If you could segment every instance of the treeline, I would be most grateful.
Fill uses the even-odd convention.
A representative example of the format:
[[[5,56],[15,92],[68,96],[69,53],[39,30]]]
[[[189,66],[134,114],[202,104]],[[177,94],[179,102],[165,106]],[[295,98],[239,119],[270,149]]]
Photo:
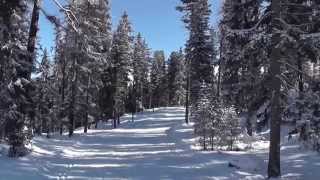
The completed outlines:
[[[115,30],[112,30],[109,0],[85,1],[71,1],[65,6],[57,5],[64,14],[64,20],[49,14],[40,5],[40,0],[35,0],[31,7],[26,0],[4,1],[0,2],[0,55],[1,59],[0,74],[0,84],[1,88],[0,97],[0,127],[1,137],[11,145],[9,156],[21,156],[26,154],[25,146],[34,135],[41,135],[45,132],[48,138],[54,133],[61,133],[68,132],[69,137],[73,135],[75,128],[84,127],[84,134],[89,128],[97,126],[99,119],[104,121],[112,119],[114,129],[120,124],[120,116],[126,113],[134,114],[147,108],[154,108],[162,106],[180,106],[184,104],[185,86],[185,67],[184,54],[182,50],[173,53],[166,60],[164,51],[151,52],[145,40],[140,33],[134,34],[128,14],[124,12]],[[41,47],[36,50],[36,39],[39,26],[38,18],[41,12],[55,27],[55,46],[53,56]]]
[[[319,39],[320,25],[319,21],[320,5],[318,1],[312,0],[227,0],[223,1],[222,16],[218,31],[219,36],[216,46],[212,46],[212,39],[209,21],[211,12],[208,0],[181,0],[181,5],[177,9],[184,12],[183,20],[189,32],[189,38],[186,44],[186,59],[188,63],[189,86],[188,90],[190,94],[191,118],[195,123],[195,133],[200,136],[200,142],[204,149],[212,148],[212,149],[229,147],[231,150],[236,137],[240,134],[241,122],[245,124],[246,133],[251,136],[265,128],[270,127],[270,152],[268,173],[269,177],[275,177],[280,175],[280,124],[290,124],[293,128],[292,133],[299,134],[301,140],[319,152],[320,146],[320,92]],[[216,62],[212,56],[217,57]]]

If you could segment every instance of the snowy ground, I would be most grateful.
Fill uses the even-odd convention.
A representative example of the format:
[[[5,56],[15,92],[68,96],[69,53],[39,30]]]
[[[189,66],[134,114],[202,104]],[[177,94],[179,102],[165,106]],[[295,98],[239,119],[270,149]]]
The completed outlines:
[[[58,179],[91,179],[96,180],[139,179],[151,180],[162,179],[189,180],[187,179],[203,180],[207,179],[222,180],[227,179],[236,180],[240,179],[255,180],[265,179],[267,164],[267,155],[268,142],[260,141],[254,144],[254,149],[248,152],[202,152],[193,149],[194,140],[192,127],[184,124],[184,112],[182,108],[161,108],[153,112],[149,111],[138,115],[135,122],[124,122],[119,129],[111,130],[90,130],[89,134],[85,135],[79,132],[72,138],[58,136],[50,139],[39,137],[35,138],[33,146],[34,152],[26,157],[17,160],[8,158],[0,155],[0,180],[28,179],[33,180]],[[320,180],[320,157],[315,153],[302,150],[296,144],[284,140],[282,147],[282,179],[295,180]],[[241,168],[228,167],[229,162],[236,164]],[[123,120],[129,120],[131,117],[123,117]]]

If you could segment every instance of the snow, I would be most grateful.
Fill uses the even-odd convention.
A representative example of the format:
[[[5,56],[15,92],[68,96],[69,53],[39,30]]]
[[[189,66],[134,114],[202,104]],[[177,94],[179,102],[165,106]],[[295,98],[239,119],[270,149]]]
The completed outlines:
[[[0,155],[0,180],[9,180],[30,179],[34,180],[57,179],[89,179],[95,180],[140,179],[144,180],[163,179],[178,179],[203,180],[207,179],[220,180],[240,180],[261,180],[266,178],[269,142],[262,138],[256,138],[252,145],[253,149],[239,152],[217,151],[198,151],[195,144],[198,138],[194,137],[192,124],[184,124],[184,109],[177,107],[170,108],[157,108],[154,112],[150,110],[137,114],[133,123],[130,115],[122,117],[122,125],[117,129],[111,129],[112,124],[104,124],[103,129],[89,130],[89,134],[83,134],[81,129],[77,130],[73,139],[66,136],[55,136],[50,139],[39,137],[34,138],[32,147],[34,151],[29,155],[19,159],[10,159],[4,155]],[[320,157],[317,153],[305,150],[294,141],[289,141],[283,137],[281,146],[282,180],[317,180],[320,176]],[[1,144],[0,149],[8,148]],[[266,131],[260,135],[267,135]],[[230,163],[236,167],[229,167]]]

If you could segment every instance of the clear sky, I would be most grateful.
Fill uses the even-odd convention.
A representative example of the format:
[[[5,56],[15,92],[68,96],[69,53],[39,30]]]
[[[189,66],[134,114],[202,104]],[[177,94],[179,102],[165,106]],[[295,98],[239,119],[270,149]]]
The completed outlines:
[[[118,23],[119,19],[124,11],[128,13],[135,33],[140,32],[145,37],[149,47],[153,50],[164,50],[167,55],[171,52],[184,46],[187,36],[187,32],[181,20],[182,13],[176,11],[175,8],[180,2],[180,0],[111,0],[111,9],[112,23],[114,28]],[[41,14],[40,21],[40,44],[50,50],[54,43],[54,34],[53,27]],[[212,12],[212,16],[211,21],[212,25],[216,25],[219,19],[221,0],[210,0]],[[43,0],[43,8],[50,13],[55,15],[59,14],[59,12],[52,0]],[[62,3],[68,0],[57,0]]]

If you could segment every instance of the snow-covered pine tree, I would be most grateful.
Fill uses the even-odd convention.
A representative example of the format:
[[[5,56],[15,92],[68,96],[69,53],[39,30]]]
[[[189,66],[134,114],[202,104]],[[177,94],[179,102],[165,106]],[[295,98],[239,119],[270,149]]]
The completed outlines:
[[[220,56],[219,56],[220,38],[220,34],[219,30],[214,28],[215,27],[211,27],[210,30],[210,45],[212,48],[212,56],[211,54],[212,61],[211,59],[213,69],[211,73],[212,83],[212,91],[219,96],[220,92],[218,92],[218,90],[220,87],[220,78],[221,78],[219,74],[220,70],[219,72]]]
[[[311,35],[314,34],[319,33],[320,25],[316,19],[319,14],[319,2],[315,1],[283,1],[282,6],[282,17],[286,24],[284,27],[287,38],[283,38],[285,43],[283,45],[289,53],[287,55],[281,62],[286,71],[283,74],[283,85],[287,91],[288,96],[285,98],[287,106],[283,119],[296,124],[296,128],[300,134],[300,139],[308,142],[314,131],[314,129],[318,129],[319,120],[318,107],[320,104],[311,99],[318,99],[319,93],[316,89],[318,82],[314,80],[311,73],[312,69],[312,64],[316,64],[319,58],[319,52],[317,51],[320,37]]]
[[[98,120],[100,115],[99,111],[98,102],[99,101],[97,95],[102,86],[101,75],[105,66],[107,66],[108,62],[110,58],[111,42],[112,35],[111,30],[111,18],[109,12],[109,0],[97,0],[91,2],[89,1],[85,3],[86,11],[85,22],[81,28],[83,29],[83,35],[86,40],[87,38],[87,60],[83,66],[83,74],[82,76],[84,80],[83,82],[85,89],[82,93],[82,103],[84,111],[84,116],[82,125],[84,126],[84,132],[86,133],[90,124]]]
[[[114,32],[113,41],[111,52],[111,60],[112,68],[114,68],[114,75],[113,86],[115,87],[114,102],[114,116],[113,118],[118,120],[119,125],[119,116],[125,112],[125,104],[128,92],[129,75],[131,74],[132,56],[132,41],[133,39],[131,34],[132,32],[131,25],[129,21],[128,16],[126,12],[124,12],[117,28],[116,32]]]
[[[170,106],[177,105],[184,105],[185,89],[185,62],[184,55],[182,49],[179,50],[181,51],[173,52],[172,52],[168,60],[168,84],[169,104]]]
[[[136,91],[135,96],[136,94],[136,108],[137,112],[142,110],[144,106],[149,105],[149,108],[151,108],[149,104],[150,104],[150,99],[152,99],[152,97],[149,92],[148,94],[150,64],[150,54],[149,49],[145,41],[140,33],[138,33],[135,39],[133,51],[133,63],[132,61],[133,69],[132,75],[133,77],[133,83],[135,87]],[[147,98],[149,95],[149,99]]]
[[[9,156],[22,156],[26,154],[25,142],[28,138],[24,132],[24,128],[27,122],[30,122],[32,109],[29,108],[32,107],[30,93],[32,85],[30,78],[33,64],[30,60],[30,54],[27,53],[28,29],[27,24],[28,18],[22,18],[27,16],[27,2],[23,0],[8,1],[6,0],[0,2],[0,45],[1,67],[1,75],[0,110],[2,115],[0,121],[11,146],[9,152]]]
[[[244,33],[240,30],[247,30],[256,26],[260,16],[260,2],[256,0],[240,1],[225,0],[223,7],[223,17],[220,23],[221,39],[221,55],[220,68],[222,88],[222,95],[224,100],[228,105],[235,106],[239,112],[247,116],[247,130],[249,135],[252,135],[254,122],[252,122],[256,115],[256,112],[264,102],[263,100],[264,94],[258,92],[263,92],[260,85],[265,75],[259,70],[265,66],[262,60],[265,58],[261,58],[256,54],[262,53],[260,49],[263,44],[259,35],[260,32],[256,30]],[[259,34],[255,36],[254,34]]]
[[[240,77],[239,82],[253,82],[253,86],[251,83],[247,87],[258,87],[258,85],[269,84],[258,91],[253,88],[248,88],[255,90],[241,92],[243,99],[237,102],[245,102],[244,106],[248,111],[248,116],[250,120],[252,109],[249,107],[260,107],[262,102],[265,110],[264,114],[268,114],[267,107],[268,101],[272,94],[271,107],[271,117],[272,121],[271,126],[271,142],[269,172],[269,176],[280,176],[279,144],[280,138],[281,108],[280,104],[285,105],[284,101],[290,89],[295,88],[299,89],[299,94],[304,91],[304,84],[306,84],[309,78],[304,71],[304,66],[318,55],[314,50],[314,45],[312,42],[318,41],[313,36],[317,29],[317,23],[313,21],[312,16],[318,12],[317,7],[310,1],[271,1],[271,5],[265,1],[262,4],[266,5],[266,11],[259,11],[263,14],[251,27],[235,29],[229,28],[226,26],[222,26],[222,39],[229,34],[241,37],[249,37],[249,45],[242,48],[240,55],[250,60],[252,56],[259,57],[260,61],[253,63],[249,63],[243,68],[239,68],[240,70],[236,76]],[[222,41],[221,51],[226,53],[233,52],[235,48],[230,48],[232,44],[225,43],[226,41]],[[235,10],[241,9],[238,4],[244,3],[244,5],[251,1],[227,1],[231,5],[228,7],[239,7]],[[246,9],[239,13],[231,15],[226,19],[233,19],[238,20],[242,12],[251,12]],[[267,90],[269,86],[273,91],[270,95]],[[307,103],[299,107],[310,107]],[[308,41],[311,36],[314,41]],[[282,21],[278,21],[280,14]],[[266,57],[271,57],[270,59],[264,60]],[[246,19],[254,19],[252,16]],[[311,116],[303,116],[308,118],[309,120]],[[255,45],[257,49],[251,47]],[[301,109],[299,115],[301,119]],[[244,77],[249,79],[240,79]]]
[[[80,102],[82,90],[85,89],[85,84],[83,83],[81,75],[83,75],[87,70],[87,68],[84,68],[88,57],[87,51],[88,41],[81,33],[84,30],[81,28],[85,27],[86,19],[86,10],[84,6],[86,7],[86,2],[82,1],[70,1],[68,6],[76,17],[78,22],[76,26],[72,24],[68,23],[65,32],[65,43],[66,41],[65,52],[66,52],[65,56],[68,61],[66,61],[66,70],[67,74],[65,94],[65,108],[68,131],[69,131],[69,138],[73,135],[74,130],[82,118],[83,114],[80,108]]]
[[[196,134],[200,137],[200,141],[204,149],[209,149],[213,150],[218,149],[223,149],[234,150],[236,143],[241,132],[241,129],[239,116],[235,109],[235,108],[222,104],[218,97],[215,96],[215,93],[212,92],[212,88],[203,83],[200,90],[201,94],[201,99],[196,105],[197,110],[193,113],[192,117],[195,124],[195,130]]]
[[[203,81],[200,87],[198,99],[195,105],[193,114],[192,114],[191,118],[195,124],[194,125],[194,131],[197,136],[199,136],[199,142],[203,149],[207,151],[209,144],[210,133],[212,136],[211,126],[212,128],[211,115],[210,117],[211,110],[211,106],[210,101],[212,97],[210,91],[211,93],[210,87],[209,89],[208,85],[204,82]]]
[[[62,29],[58,27],[58,32],[57,41],[59,41],[58,49],[56,58],[57,76],[61,76],[57,80],[61,81],[59,87],[60,97],[58,102],[62,105],[60,112],[60,133],[62,133],[63,125],[66,118],[68,122],[69,132],[69,136],[72,136],[74,128],[82,125],[85,127],[83,132],[86,132],[90,123],[97,120],[101,113],[101,109],[98,96],[99,92],[103,85],[101,77],[102,71],[109,61],[111,44],[111,24],[109,12],[109,1],[103,0],[104,1],[97,0],[95,1],[70,1],[69,7],[77,20],[77,24],[72,24],[68,22],[67,27]]]
[[[59,123],[59,134],[62,135],[63,133],[64,126],[68,123],[66,120],[67,115],[66,114],[66,97],[67,83],[68,71],[67,67],[68,63],[67,61],[66,40],[66,36],[65,38],[66,33],[64,29],[62,27],[56,26],[55,29],[55,48],[54,63],[55,88],[59,89],[58,90],[58,93],[56,97],[56,104],[57,108],[56,110],[58,115],[57,116],[59,120],[58,125]]]
[[[34,79],[36,88],[34,97],[34,101],[36,109],[36,118],[34,122],[31,126],[35,130],[37,134],[41,135],[44,132],[46,132],[48,138],[53,131],[54,131],[57,118],[57,113],[56,115],[57,110],[55,108],[58,106],[55,106],[56,102],[56,96],[58,93],[55,86],[54,71],[53,66],[49,59],[47,50],[45,49],[43,53],[42,59],[36,71],[39,76]]]
[[[219,129],[220,127],[220,132],[218,135],[218,136],[220,139],[220,145],[227,146],[228,150],[232,150],[231,151],[235,149],[235,143],[236,143],[241,132],[240,120],[239,116],[236,111],[235,108],[231,107],[222,107],[223,109],[218,113],[222,112],[222,120],[221,124],[218,125],[218,127],[212,127],[212,129]],[[217,114],[215,115],[219,117],[219,114]],[[215,108],[214,111],[217,111]]]
[[[177,7],[177,10],[184,12],[183,21],[189,31],[189,38],[186,45],[186,56],[187,61],[190,61],[189,65],[190,77],[190,96],[191,104],[194,104],[197,100],[199,91],[202,81],[205,81],[205,83],[212,83],[212,78],[211,76],[213,68],[212,67],[212,60],[213,48],[210,41],[210,29],[209,22],[211,11],[209,8],[210,6],[208,0],[181,0],[182,5]]]
[[[152,95],[152,101],[151,99],[152,104],[152,108],[157,107],[165,106],[167,100],[166,97],[167,94],[166,89],[166,69],[165,56],[163,51],[155,51],[152,60],[152,65],[150,75],[150,83]]]
[[[114,111],[114,99],[115,89],[114,82],[115,76],[114,78],[115,73],[114,72],[114,68],[111,66],[107,66],[109,67],[105,67],[102,74],[101,75],[102,83],[102,87],[99,92],[99,106],[101,110],[102,118],[106,119],[110,119],[114,117],[113,113]],[[97,128],[97,123],[96,126]]]
[[[195,109],[191,117],[194,122],[195,133],[199,138],[199,142],[205,151],[209,149],[213,150],[219,148],[233,150],[238,137],[241,132],[239,117],[234,108],[223,105],[221,103],[212,91],[212,87],[203,82],[200,89],[199,98],[195,105]]]

